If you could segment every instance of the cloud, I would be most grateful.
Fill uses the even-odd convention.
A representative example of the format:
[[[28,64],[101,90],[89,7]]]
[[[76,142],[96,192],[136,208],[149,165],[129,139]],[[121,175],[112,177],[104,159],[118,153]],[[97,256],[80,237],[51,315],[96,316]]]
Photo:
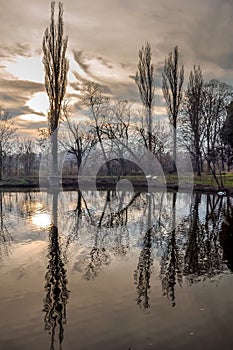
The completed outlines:
[[[64,15],[65,31],[69,36],[68,46],[70,51],[74,50],[78,53],[87,52],[92,52],[98,57],[107,59],[110,68],[111,62],[117,61],[123,65],[136,64],[138,50],[147,39],[151,42],[156,61],[162,59],[177,43],[183,52],[185,63],[191,66],[200,62],[216,61],[214,57],[216,53],[225,55],[231,51],[233,9],[231,0],[208,0],[204,2],[200,0],[193,2],[185,0],[177,0],[173,1],[167,0],[129,0],[125,2],[114,0],[107,0],[97,1],[88,6],[84,0],[77,2],[67,0],[64,4]],[[31,47],[41,49],[41,42],[45,27],[49,24],[50,6],[47,0],[41,0],[39,4],[34,0],[23,0],[20,11],[18,11],[18,1],[10,0],[1,4],[1,13],[8,16],[2,16],[0,25],[1,41],[3,46],[15,47],[19,54],[24,54],[25,49]],[[83,64],[83,58],[81,53],[81,64]]]
[[[31,113],[31,109],[25,105],[26,104],[30,96],[37,92],[44,91],[44,87],[43,84],[28,81],[20,80],[6,79],[0,78],[0,105],[4,108],[9,110],[9,112],[15,115],[19,115],[23,113]]]
[[[113,66],[110,60],[107,59],[103,57],[99,56],[98,58],[97,56],[97,60],[103,65],[110,69],[114,68],[113,67]]]
[[[89,71],[88,71],[90,64],[87,64],[86,59],[84,56],[84,55],[82,50],[76,51],[78,50],[73,50],[74,58],[75,60],[81,68],[85,73],[89,74]]]
[[[216,78],[233,84],[233,48],[232,44],[233,30],[233,11],[232,0],[198,0],[194,1],[180,0],[130,0],[126,1],[110,0],[94,1],[89,6],[85,0],[78,1],[66,0],[64,4],[64,14],[65,34],[69,35],[68,46],[68,52],[74,59],[76,66],[70,68],[72,79],[70,84],[71,94],[78,97],[83,84],[87,81],[95,81],[102,85],[106,93],[113,97],[139,101],[138,91],[133,79],[137,68],[138,56],[138,51],[145,42],[150,41],[152,48],[152,60],[155,65],[155,75],[156,88],[161,88],[161,75],[164,59],[173,48],[178,45],[185,68],[186,80],[193,65],[201,65],[205,79]],[[37,92],[44,91],[42,85],[31,85],[30,80],[36,80],[29,77],[27,70],[42,76],[43,70],[39,63],[43,34],[46,27],[49,23],[50,13],[50,3],[46,0],[37,1],[33,0],[25,0],[20,3],[20,12],[18,0],[9,0],[1,3],[0,39],[0,64],[1,68],[0,83],[0,105],[5,104],[17,115],[30,112],[25,106],[29,98]],[[21,56],[21,64],[14,69],[22,72],[22,63],[25,70],[21,75],[19,81],[9,82],[12,77],[7,70],[8,63],[19,59]],[[36,55],[39,61],[29,68],[28,60]]]
[[[109,60],[103,57],[94,55],[94,54],[89,53],[82,50],[76,51],[78,50],[73,50],[73,56],[75,61],[81,69],[82,71],[80,75],[77,71],[73,73],[77,76],[75,77],[79,76],[79,79],[84,80],[86,79],[82,76],[83,72],[85,76],[89,78],[85,80],[94,80],[98,79],[98,74],[94,74],[93,71],[95,71],[95,68],[93,68],[93,64],[94,66],[96,62],[98,62],[100,67],[105,68],[107,68],[107,70],[111,70],[113,67],[113,63]],[[99,78],[101,79],[101,74]]]
[[[30,47],[28,43],[23,43],[17,42],[9,46],[3,47],[4,46],[0,46],[0,58],[3,59],[8,59],[12,57],[13,58],[18,55],[19,56],[28,57],[32,56],[33,52],[30,48]]]
[[[31,120],[24,120],[20,118],[21,117],[15,119],[14,125],[16,128],[16,132],[19,133],[19,131],[21,135],[26,137],[29,138],[33,138],[38,137],[38,129],[46,128],[47,126],[47,121],[40,120],[42,121],[36,120],[34,118],[32,114],[31,116]]]

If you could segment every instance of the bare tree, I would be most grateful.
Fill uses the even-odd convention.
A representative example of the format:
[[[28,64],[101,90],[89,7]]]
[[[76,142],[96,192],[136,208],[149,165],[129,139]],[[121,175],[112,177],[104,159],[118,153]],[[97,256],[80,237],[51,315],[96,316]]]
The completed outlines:
[[[222,141],[224,145],[224,151],[227,163],[227,171],[230,171],[231,166],[233,162],[233,101],[228,105],[227,110],[227,114],[226,119],[220,131],[220,136]]]
[[[184,105],[184,109],[183,113],[184,117],[182,120],[182,131],[184,138],[187,143],[187,147],[190,152],[195,159],[197,176],[201,176],[202,166],[202,154],[201,150],[204,139],[204,135],[205,125],[203,118],[203,80],[202,71],[200,67],[194,66],[192,71],[190,72],[188,84],[187,89],[185,95]]]
[[[86,160],[92,148],[96,144],[97,140],[96,137],[96,133],[92,130],[88,124],[83,122],[78,122],[72,121],[69,109],[67,105],[63,106],[64,118],[66,123],[65,125],[66,127],[64,132],[62,135],[60,142],[64,149],[70,153],[75,155],[77,163],[78,171],[83,163],[84,157]]]
[[[136,74],[135,80],[138,87],[141,99],[144,106],[147,112],[148,134],[148,147],[151,152],[152,150],[152,114],[154,98],[155,87],[154,80],[154,67],[151,61],[152,56],[151,51],[151,45],[147,42],[138,53],[139,59],[138,66],[138,70]]]
[[[38,129],[38,138],[36,139],[36,143],[39,147],[40,148],[40,152],[43,154],[48,152],[48,145],[49,137],[49,133],[47,128],[41,128],[43,129]]]
[[[129,131],[131,115],[131,107],[127,100],[119,100],[114,103],[110,103],[106,115],[105,122],[103,126],[102,131],[105,135],[106,134],[109,139],[119,138],[123,138],[126,142],[129,138]]]
[[[127,100],[121,100],[114,103],[110,103],[106,115],[105,122],[102,127],[102,132],[108,139],[113,142],[110,142],[111,148],[109,151],[111,155],[116,157],[115,161],[119,162],[121,169],[121,175],[126,175],[126,163],[124,157],[124,153],[128,146],[130,137],[130,132],[131,110],[131,106]],[[124,140],[122,144],[122,140]]]
[[[222,187],[222,184],[219,184],[216,176],[216,170],[218,166],[218,160],[221,159],[221,154],[219,154],[219,150],[223,149],[222,141],[220,135],[221,130],[227,115],[227,107],[232,99],[233,95],[233,91],[232,87],[227,84],[214,79],[204,84],[204,96],[203,107],[205,130],[205,144],[203,144],[203,150],[207,163],[208,167],[208,171],[212,173],[219,187]]]
[[[5,110],[0,107],[0,180],[2,180],[3,164],[3,159],[4,155],[9,147],[9,142],[14,138],[16,129],[13,125],[13,121],[11,120],[11,116],[9,112]]]
[[[106,112],[109,108],[109,98],[104,95],[100,85],[94,82],[87,82],[84,88],[84,92],[82,100],[83,105],[89,108],[91,115],[91,119],[94,120],[94,128],[98,141],[100,145],[101,149],[106,165],[108,169],[108,175],[110,175],[110,169],[107,160],[108,160],[106,152],[104,148],[103,141],[104,136],[102,131],[106,121]]]
[[[179,63],[180,54],[179,56],[178,46],[175,46],[174,50],[170,52],[170,53],[164,64],[164,70],[162,76],[163,81],[162,86],[163,93],[166,103],[169,120],[173,128],[173,172],[176,172],[176,162],[177,140],[177,125],[178,115],[180,110],[182,98],[182,89],[184,78],[184,68],[182,64],[179,68],[180,62]]]
[[[162,157],[162,155],[166,153],[165,152],[166,143],[169,138],[169,131],[167,125],[168,124],[164,121],[156,120],[158,121],[155,121],[153,130],[151,138],[152,145],[150,146],[152,147],[151,151],[154,156],[158,158],[161,163]],[[148,136],[144,123],[143,116],[140,121],[135,125],[135,130],[138,134],[138,139],[139,143],[143,144],[147,149],[148,147]]]
[[[24,174],[27,176],[31,175],[32,170],[35,165],[36,156],[35,149],[34,145],[35,146],[33,141],[28,139],[29,140],[25,139],[19,143],[20,159],[24,169]]]
[[[50,106],[48,117],[48,126],[50,135],[52,135],[52,173],[57,176],[58,172],[58,167],[57,150],[58,146],[57,135],[57,129],[61,115],[61,106],[65,94],[67,82],[68,62],[65,56],[67,47],[68,37],[63,38],[63,6],[61,2],[59,2],[59,10],[57,24],[54,19],[55,5],[54,0],[51,4],[51,13],[50,26],[46,28],[43,39],[43,61],[45,72],[45,86],[49,98]]]

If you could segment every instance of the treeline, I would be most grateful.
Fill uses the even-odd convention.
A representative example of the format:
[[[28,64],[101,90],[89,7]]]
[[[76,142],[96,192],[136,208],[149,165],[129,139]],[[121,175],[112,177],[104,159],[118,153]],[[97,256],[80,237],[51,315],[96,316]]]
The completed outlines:
[[[189,152],[194,170],[199,177],[203,172],[212,173],[219,185],[219,180],[216,174],[220,172],[230,171],[233,163],[233,126],[232,122],[233,116],[232,87],[215,79],[204,83],[201,67],[194,67],[189,76],[187,88],[183,91],[175,124],[168,110],[169,120],[173,129],[169,129],[167,121],[156,120],[151,110],[151,115],[145,107],[138,111],[128,100],[114,101],[105,95],[101,86],[93,82],[83,84],[82,97],[80,103],[86,114],[86,118],[74,118],[67,103],[62,107],[63,123],[58,135],[59,145],[59,151],[67,151],[67,158],[63,169],[65,174],[75,175],[91,153],[92,148],[99,144],[102,148],[102,157],[108,159],[111,152],[111,159],[119,159],[107,165],[105,170],[102,169],[102,175],[107,175],[109,170],[111,174],[124,175],[130,173],[134,175],[139,174],[129,163],[120,161],[123,157],[119,150],[115,154],[106,141],[122,139],[132,148],[132,139],[136,143],[151,151],[160,162],[165,173],[176,172],[175,165],[176,154],[178,142]],[[37,176],[38,174],[41,156],[49,151],[48,139],[50,134],[46,129],[38,131],[38,135],[36,141],[19,138],[16,133],[10,114],[1,108],[0,135],[0,170],[5,177],[24,176]],[[151,118],[151,132],[149,132],[149,125],[148,114]]]
[[[149,150],[159,161],[165,173],[176,173],[177,155],[186,151],[191,158],[194,172],[199,176],[204,172],[213,175],[219,187],[224,187],[221,178],[216,175],[231,170],[233,159],[232,137],[233,133],[232,121],[233,95],[233,88],[227,84],[214,79],[204,81],[202,70],[200,66],[194,66],[189,74],[186,89],[184,85],[185,77],[184,67],[180,61],[180,55],[177,45],[165,59],[160,81],[156,81],[153,63],[151,45],[147,42],[139,51],[139,57],[135,80],[141,100],[141,108],[139,112],[134,105],[126,100],[114,101],[106,94],[104,88],[94,82],[79,81],[80,95],[79,105],[82,112],[74,119],[67,104],[61,105],[59,118],[63,117],[66,126],[58,138],[61,146],[75,156],[79,170],[91,155],[91,150],[98,144],[102,152],[101,156],[106,164],[103,174],[110,175],[117,169],[117,175],[124,175],[130,172],[130,163],[124,160],[124,149],[119,146],[118,140],[124,140],[125,146],[135,153],[139,152],[138,145],[142,145],[140,152],[142,158],[144,150]],[[161,82],[164,99],[167,110],[167,119],[158,120],[155,115],[156,107],[156,100],[155,89]],[[53,102],[53,96],[49,95],[51,102]],[[108,160],[113,159],[112,165]]]
[[[0,111],[1,115],[0,126],[0,180],[3,178],[13,177],[30,176],[37,176],[40,162],[41,154],[38,147],[36,142],[30,139],[20,138],[17,134],[10,116],[8,112],[1,109]]]
[[[194,66],[189,75],[186,90],[184,86],[185,76],[184,67],[180,60],[180,54],[177,46],[171,51],[165,59],[162,71],[162,90],[167,109],[168,120],[171,127],[170,133],[164,123],[158,122],[154,114],[154,107],[156,103],[155,88],[161,85],[160,81],[156,81],[155,70],[152,60],[152,52],[150,43],[146,43],[138,52],[138,62],[135,79],[143,107],[140,118],[128,101],[112,101],[107,95],[104,88],[94,82],[84,81],[78,77],[78,86],[81,98],[79,108],[89,112],[87,123],[74,121],[67,108],[63,103],[67,84],[68,63],[66,56],[68,38],[64,36],[63,5],[59,2],[59,11],[56,25],[54,15],[55,2],[51,2],[50,26],[46,28],[43,39],[43,59],[45,74],[45,86],[50,104],[50,110],[48,116],[48,126],[49,134],[53,136],[51,145],[52,165],[52,173],[56,174],[58,170],[58,161],[57,157],[58,139],[76,157],[78,169],[83,166],[91,152],[92,148],[98,143],[101,153],[98,157],[98,163],[101,157],[105,162],[107,175],[112,174],[110,159],[117,160],[122,176],[126,171],[127,163],[123,158],[124,150],[128,149],[135,153],[141,152],[140,157],[143,157],[143,148],[136,146],[141,144],[144,148],[155,155],[165,171],[177,173],[177,156],[179,141],[183,142],[179,154],[186,149],[191,156],[195,172],[200,176],[205,169],[213,175],[219,187],[223,187],[223,183],[217,176],[217,172],[225,171],[225,165],[229,171],[232,163],[231,125],[229,121],[231,113],[232,87],[216,80],[204,81],[201,68]],[[67,135],[63,137],[57,137],[56,129],[63,116],[65,117],[68,129]],[[125,149],[123,149],[117,140],[124,139]]]

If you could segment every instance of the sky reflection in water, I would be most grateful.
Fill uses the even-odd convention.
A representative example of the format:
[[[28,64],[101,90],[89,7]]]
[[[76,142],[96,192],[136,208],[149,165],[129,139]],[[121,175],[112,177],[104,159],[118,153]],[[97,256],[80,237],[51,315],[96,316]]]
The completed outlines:
[[[1,264],[0,273],[1,284],[0,295],[1,314],[0,327],[0,349],[59,349],[62,345],[62,349],[143,349],[150,348],[174,349],[197,348],[201,343],[207,347],[228,349],[232,341],[230,326],[232,322],[233,301],[232,297],[233,245],[233,199],[199,194],[154,193],[149,196],[145,193],[103,192],[84,192],[74,191],[55,194],[28,192],[0,194],[0,260]]]

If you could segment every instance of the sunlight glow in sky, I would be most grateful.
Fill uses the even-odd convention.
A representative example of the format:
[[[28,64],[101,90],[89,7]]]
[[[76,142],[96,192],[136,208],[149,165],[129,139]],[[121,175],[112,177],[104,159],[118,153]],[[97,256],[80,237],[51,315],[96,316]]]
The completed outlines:
[[[46,122],[47,120],[46,116],[43,116],[35,114],[27,114],[23,115],[20,115],[19,118],[20,120],[30,122]]]
[[[48,95],[44,92],[38,92],[33,95],[27,103],[26,105],[30,107],[33,110],[38,113],[42,113],[45,115],[46,115],[49,109],[49,102]]]
[[[4,69],[17,79],[31,81],[40,83],[44,83],[44,70],[42,62],[42,58],[41,56],[29,57],[25,57],[19,56],[17,55],[12,62],[6,62],[5,64],[6,68]]]

